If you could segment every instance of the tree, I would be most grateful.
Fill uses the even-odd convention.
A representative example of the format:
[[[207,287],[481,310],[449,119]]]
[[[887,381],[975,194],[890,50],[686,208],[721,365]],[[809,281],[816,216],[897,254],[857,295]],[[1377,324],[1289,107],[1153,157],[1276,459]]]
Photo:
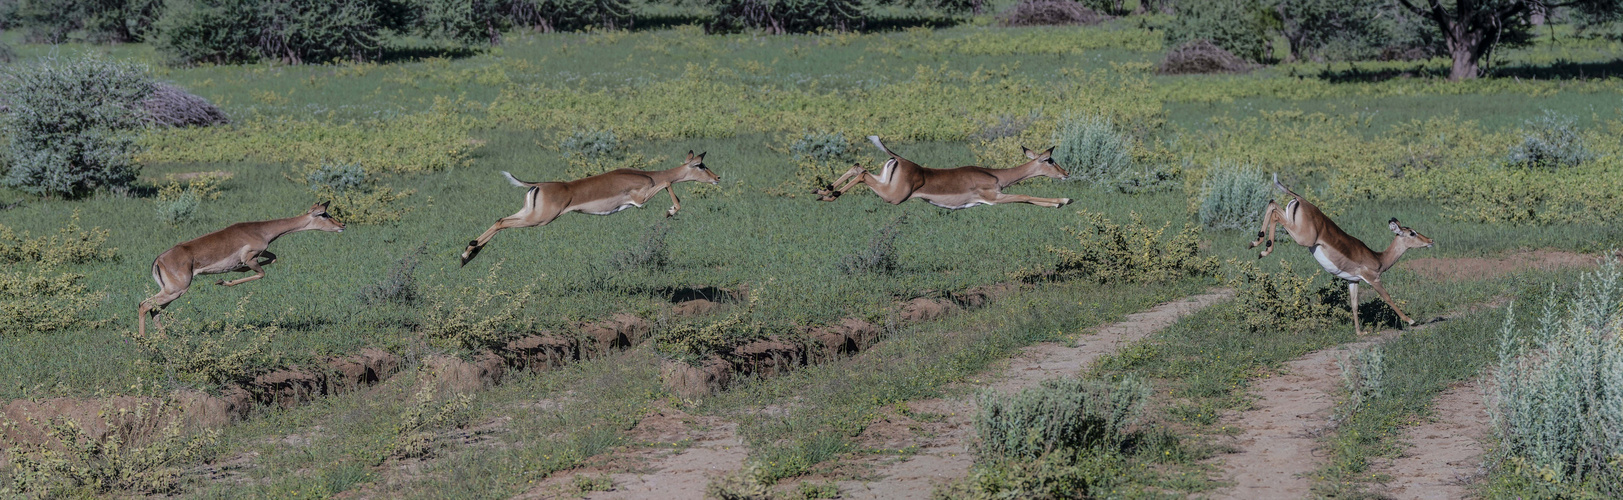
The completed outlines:
[[[1453,62],[1449,78],[1456,81],[1478,77],[1480,63],[1490,56],[1495,47],[1502,42],[1525,36],[1532,25],[1531,18],[1536,14],[1546,14],[1558,8],[1573,8],[1590,15],[1615,16],[1623,7],[1623,0],[1571,0],[1565,1],[1543,0],[1424,0],[1424,5],[1420,5],[1421,0],[1395,0],[1405,9],[1428,20],[1440,31]]]

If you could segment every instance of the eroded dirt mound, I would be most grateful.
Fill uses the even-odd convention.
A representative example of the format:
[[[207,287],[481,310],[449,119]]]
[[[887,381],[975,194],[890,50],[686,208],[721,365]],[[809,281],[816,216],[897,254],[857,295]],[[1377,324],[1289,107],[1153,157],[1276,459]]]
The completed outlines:
[[[1588,255],[1557,250],[1542,249],[1518,252],[1495,258],[1427,258],[1415,259],[1397,264],[1430,279],[1448,281],[1456,281],[1470,279],[1486,279],[1526,270],[1549,270],[1572,267],[1589,267],[1597,264],[1597,257]]]

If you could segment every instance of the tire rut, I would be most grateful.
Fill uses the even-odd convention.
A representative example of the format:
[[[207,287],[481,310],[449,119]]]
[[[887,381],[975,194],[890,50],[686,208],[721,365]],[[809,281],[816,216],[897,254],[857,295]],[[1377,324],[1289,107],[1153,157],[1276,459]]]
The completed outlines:
[[[911,402],[906,405],[915,413],[942,415],[938,421],[913,421],[909,418],[888,419],[875,426],[881,428],[899,426],[920,431],[926,437],[923,442],[913,442],[919,450],[911,456],[879,466],[875,473],[880,479],[873,481],[840,481],[841,498],[860,499],[926,499],[936,485],[966,476],[974,462],[969,446],[973,431],[973,420],[976,410],[972,397],[936,399]],[[1122,346],[1142,339],[1190,314],[1233,297],[1233,290],[1221,289],[1154,306],[1149,310],[1128,315],[1123,321],[1098,328],[1069,345],[1050,342],[1026,347],[1010,360],[1009,365],[988,377],[991,381],[983,384],[986,388],[1000,392],[1010,392],[1038,385],[1043,381],[1079,373],[1100,356],[1115,352]]]
[[[1490,433],[1490,420],[1482,389],[1485,377],[1479,377],[1454,384],[1434,399],[1434,417],[1426,422],[1403,429],[1404,439],[1411,444],[1402,456],[1386,464],[1375,464],[1375,472],[1388,474],[1392,479],[1374,490],[1386,497],[1401,499],[1458,499],[1470,496],[1469,484],[1486,473],[1481,461],[1485,451],[1483,441]]]

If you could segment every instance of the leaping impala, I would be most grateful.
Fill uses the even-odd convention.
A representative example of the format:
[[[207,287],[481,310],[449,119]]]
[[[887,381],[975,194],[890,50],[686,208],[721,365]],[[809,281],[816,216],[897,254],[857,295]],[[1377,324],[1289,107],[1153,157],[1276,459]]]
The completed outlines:
[[[1029,162],[1012,168],[996,169],[968,166],[951,169],[935,169],[923,167],[896,154],[884,146],[877,136],[868,136],[871,142],[891,158],[884,163],[879,175],[871,174],[859,165],[855,165],[827,188],[815,191],[822,201],[833,201],[859,182],[867,185],[883,200],[894,205],[913,198],[918,198],[939,207],[956,210],[984,204],[1025,203],[1055,208],[1071,203],[1070,198],[1045,198],[1000,193],[1002,188],[1032,177],[1042,176],[1064,180],[1068,174],[1051,159],[1052,147],[1045,151],[1037,152],[1021,147]]]
[[[523,207],[515,214],[501,219],[470,243],[461,255],[461,262],[464,266],[475,257],[496,233],[504,229],[543,226],[565,213],[580,212],[596,215],[607,215],[632,207],[640,208],[659,191],[668,190],[673,204],[666,212],[667,218],[676,215],[680,208],[680,203],[671,186],[677,182],[698,181],[717,184],[720,178],[703,164],[705,153],[695,154],[690,150],[681,166],[661,171],[646,171],[631,169],[620,169],[572,181],[562,182],[528,182],[519,180],[507,172],[501,172],[515,186],[530,188],[526,194]]]
[[[149,314],[161,330],[162,326],[158,319],[161,309],[187,291],[194,277],[200,275],[253,271],[254,275],[228,281],[220,280],[216,284],[228,287],[263,278],[266,274],[263,267],[275,262],[278,257],[267,250],[268,245],[283,235],[295,232],[311,230],[342,232],[345,226],[327,212],[330,201],[311,206],[306,213],[293,217],[263,221],[236,223],[225,228],[179,244],[160,254],[151,266],[153,277],[162,288],[157,294],[141,302],[138,308],[138,332],[144,336],[146,319]]]
[[[1283,225],[1289,235],[1300,245],[1307,247],[1316,260],[1327,272],[1349,282],[1350,303],[1356,334],[1361,334],[1361,326],[1358,314],[1358,282],[1366,282],[1377,291],[1381,298],[1409,325],[1415,324],[1393,301],[1380,282],[1380,275],[1394,265],[1409,248],[1431,248],[1432,240],[1408,227],[1401,226],[1397,218],[1389,219],[1388,227],[1396,236],[1385,251],[1375,252],[1361,241],[1347,234],[1316,207],[1280,183],[1274,173],[1274,186],[1293,197],[1282,210],[1272,199],[1265,210],[1262,230],[1250,248],[1266,243],[1264,250],[1260,252],[1259,259],[1272,253],[1276,225]]]

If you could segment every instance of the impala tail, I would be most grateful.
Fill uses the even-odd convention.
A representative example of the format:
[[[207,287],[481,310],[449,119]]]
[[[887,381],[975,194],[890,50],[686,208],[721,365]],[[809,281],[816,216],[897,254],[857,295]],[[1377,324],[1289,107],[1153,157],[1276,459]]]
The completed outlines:
[[[1273,178],[1273,183],[1276,188],[1296,198],[1301,198],[1300,196],[1290,189],[1281,183],[1278,178],[1277,171],[1272,174]]]
[[[897,157],[897,155],[889,150],[886,146],[884,146],[878,136],[874,135],[875,136],[869,136],[867,137],[875,146],[888,155],[893,157]]]
[[[519,187],[532,187],[536,184],[534,183],[523,181],[518,179],[509,172],[505,171],[502,171],[503,176],[513,185]]]

